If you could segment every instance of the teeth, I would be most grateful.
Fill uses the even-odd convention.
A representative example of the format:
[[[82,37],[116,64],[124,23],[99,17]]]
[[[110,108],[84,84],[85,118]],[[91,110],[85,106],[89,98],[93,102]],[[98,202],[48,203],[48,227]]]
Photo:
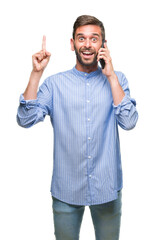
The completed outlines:
[[[83,52],[83,54],[91,55],[93,53],[87,52]]]

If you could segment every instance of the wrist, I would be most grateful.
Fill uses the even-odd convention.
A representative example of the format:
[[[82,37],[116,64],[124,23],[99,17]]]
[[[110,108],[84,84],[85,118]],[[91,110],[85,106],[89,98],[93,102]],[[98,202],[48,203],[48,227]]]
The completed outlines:
[[[43,72],[43,70],[39,71],[35,71],[34,68],[31,72],[31,76],[35,77],[36,78],[40,78],[42,76]]]

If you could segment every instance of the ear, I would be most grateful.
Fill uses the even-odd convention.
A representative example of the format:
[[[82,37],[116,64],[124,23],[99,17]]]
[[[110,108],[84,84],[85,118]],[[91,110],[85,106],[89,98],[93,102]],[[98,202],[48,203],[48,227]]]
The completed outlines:
[[[74,39],[71,38],[70,41],[71,46],[71,50],[74,51],[75,50],[74,47]]]

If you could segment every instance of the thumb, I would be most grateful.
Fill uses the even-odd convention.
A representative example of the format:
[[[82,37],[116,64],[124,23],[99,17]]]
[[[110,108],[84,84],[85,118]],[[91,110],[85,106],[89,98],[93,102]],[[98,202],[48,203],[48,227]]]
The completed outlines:
[[[46,50],[46,55],[49,56],[51,56],[51,53],[47,51]]]

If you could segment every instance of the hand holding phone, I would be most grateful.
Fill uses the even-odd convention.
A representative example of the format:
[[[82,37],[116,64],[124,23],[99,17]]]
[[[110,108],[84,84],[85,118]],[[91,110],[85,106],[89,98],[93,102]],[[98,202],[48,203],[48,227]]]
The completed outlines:
[[[102,68],[103,70],[105,66],[105,62],[104,59],[101,59],[99,60]],[[102,46],[100,47],[104,48],[104,46],[105,40],[102,41]]]

